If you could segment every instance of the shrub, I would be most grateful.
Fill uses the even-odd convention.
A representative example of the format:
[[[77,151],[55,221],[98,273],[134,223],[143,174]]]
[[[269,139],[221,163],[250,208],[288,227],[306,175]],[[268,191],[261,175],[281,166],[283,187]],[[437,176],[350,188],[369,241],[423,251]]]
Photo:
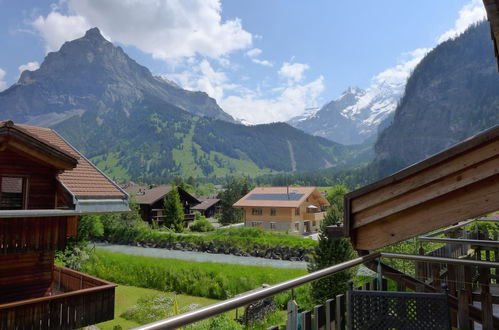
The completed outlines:
[[[190,230],[196,232],[205,232],[212,231],[215,229],[211,223],[203,216],[198,220],[197,220],[190,226]]]

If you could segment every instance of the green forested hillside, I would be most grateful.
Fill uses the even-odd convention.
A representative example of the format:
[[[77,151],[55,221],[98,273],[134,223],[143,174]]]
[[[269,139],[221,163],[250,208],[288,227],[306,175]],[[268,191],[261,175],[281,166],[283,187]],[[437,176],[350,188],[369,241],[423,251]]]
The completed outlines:
[[[284,123],[250,126],[246,126],[208,118],[195,116],[150,95],[133,106],[134,110],[127,116],[114,109],[117,114],[111,118],[102,119],[97,112],[88,111],[80,116],[75,116],[52,127],[113,178],[119,180],[138,180],[146,182],[165,182],[176,176],[199,178],[213,178],[241,174],[252,176],[297,170],[309,170],[322,168],[346,166],[369,160],[370,154],[368,150],[356,147],[346,147],[321,138],[310,136]]]
[[[376,144],[376,157],[375,168],[380,169],[380,175],[384,176],[439,152],[489,127],[499,124],[499,77],[493,45],[490,36],[490,26],[488,22],[483,22],[471,27],[460,36],[442,43],[429,53],[414,70],[406,85],[405,94],[396,110],[392,124],[381,133]]]

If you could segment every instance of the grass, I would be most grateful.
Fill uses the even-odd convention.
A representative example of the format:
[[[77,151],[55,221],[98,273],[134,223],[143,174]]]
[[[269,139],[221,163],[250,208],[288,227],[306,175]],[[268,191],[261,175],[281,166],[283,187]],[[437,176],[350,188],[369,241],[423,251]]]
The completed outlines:
[[[274,284],[306,274],[307,270],[299,269],[280,269],[269,267],[235,265],[218,263],[185,261],[174,259],[155,258],[138,256],[131,256],[120,253],[101,250],[97,250],[84,265],[84,272],[116,283],[166,291],[174,291],[178,293],[216,299],[226,299],[233,296],[259,287],[263,284]]]
[[[103,330],[112,330],[114,326],[119,325],[124,329],[128,329],[139,326],[140,324],[125,319],[119,316],[132,305],[135,305],[140,297],[163,293],[165,292],[156,290],[131,286],[120,285],[116,288],[115,309],[115,316],[114,320],[108,321],[96,325]],[[218,302],[218,300],[211,299],[200,297],[178,294],[177,300],[180,309],[194,303],[203,306],[209,305]],[[231,317],[235,317],[235,310],[228,313]]]

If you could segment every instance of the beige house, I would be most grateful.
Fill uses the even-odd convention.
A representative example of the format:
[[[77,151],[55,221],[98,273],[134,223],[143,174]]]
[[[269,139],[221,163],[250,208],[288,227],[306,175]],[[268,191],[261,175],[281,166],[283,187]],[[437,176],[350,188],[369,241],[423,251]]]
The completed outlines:
[[[284,231],[297,232],[301,234],[312,233],[317,232],[325,215],[325,207],[330,204],[315,187],[257,187],[251,191],[237,202],[232,207],[244,209],[245,226]]]

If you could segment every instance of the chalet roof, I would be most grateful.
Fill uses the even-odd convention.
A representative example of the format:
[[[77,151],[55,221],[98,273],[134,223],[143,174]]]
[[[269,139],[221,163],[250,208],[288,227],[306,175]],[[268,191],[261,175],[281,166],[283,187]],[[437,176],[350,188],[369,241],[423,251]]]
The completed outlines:
[[[330,204],[320,193],[315,187],[256,187],[232,206],[237,208],[244,207],[291,207],[295,208],[300,206],[303,203],[313,194],[319,202],[320,206],[326,206]]]
[[[162,199],[171,191],[172,187],[170,184],[166,184],[162,185],[154,186],[139,185],[134,183],[129,183],[123,186],[123,188],[129,195],[134,195],[137,202],[141,204],[151,205]],[[187,200],[191,203],[198,204],[200,201],[180,187],[177,188],[181,197]]]
[[[219,199],[212,199],[206,198],[208,199],[199,198],[198,199],[201,203],[198,204],[192,207],[191,206],[191,210],[199,210],[204,211],[208,209],[216,204],[221,200]]]
[[[4,147],[8,145],[8,146],[37,159],[53,167],[63,170],[71,169],[76,167],[78,161],[74,155],[61,148],[42,137],[38,137],[34,136],[21,125],[16,125],[11,121],[0,121],[0,143],[2,143]]]
[[[153,186],[149,186],[133,184],[129,184],[122,187],[129,195],[134,195],[136,200],[140,204],[146,204],[150,205],[153,204],[159,200],[162,199],[171,191],[172,187],[170,184],[166,185]]]
[[[75,161],[72,169],[66,169],[63,173],[58,175],[58,179],[66,189],[78,199],[127,199],[126,193],[116,184],[93,165],[79,152],[52,129],[19,124],[15,124],[10,121],[5,121],[0,123],[0,129],[9,129],[14,131],[23,133],[30,138],[39,142],[46,150],[50,150]]]
[[[490,22],[491,30],[491,37],[493,41],[494,45],[494,50],[496,57],[498,60],[498,68],[499,66],[499,55],[498,51],[499,29],[499,0],[483,0],[484,5],[487,13],[488,21]]]
[[[499,209],[499,124],[446,150],[383,179],[345,195],[345,230],[358,250],[372,250],[440,228]]]

